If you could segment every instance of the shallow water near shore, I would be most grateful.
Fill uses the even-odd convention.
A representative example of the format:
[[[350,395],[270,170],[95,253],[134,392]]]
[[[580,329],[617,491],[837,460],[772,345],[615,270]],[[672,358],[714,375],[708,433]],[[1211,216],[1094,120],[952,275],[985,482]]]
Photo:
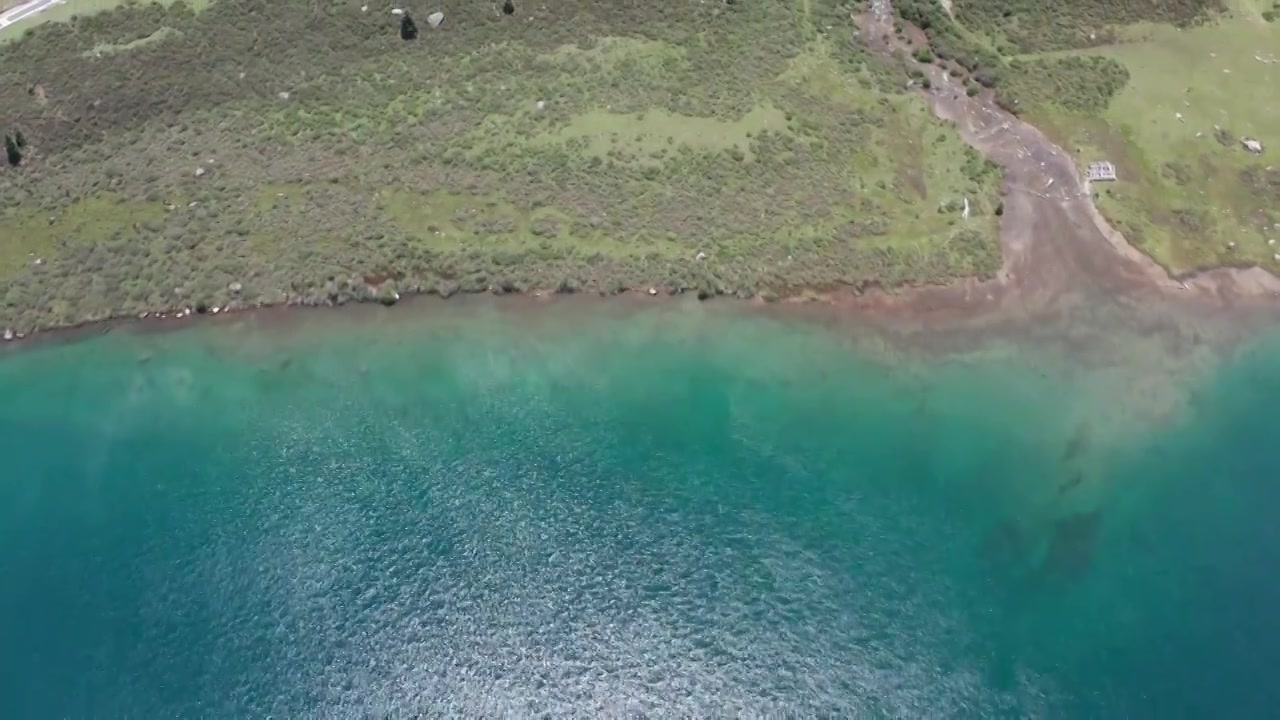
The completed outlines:
[[[204,717],[527,716],[841,714],[880,717],[1264,717],[1280,698],[1264,671],[1280,661],[1280,530],[1270,516],[1280,502],[1280,457],[1271,423],[1280,393],[1280,336],[1266,333],[1190,375],[1161,379],[1159,366],[1085,365],[1030,346],[995,342],[967,355],[926,356],[852,340],[855,330],[671,305],[657,310],[504,311],[484,306],[415,320],[310,320],[286,328],[221,326],[153,336],[122,333],[0,357],[0,717]]]

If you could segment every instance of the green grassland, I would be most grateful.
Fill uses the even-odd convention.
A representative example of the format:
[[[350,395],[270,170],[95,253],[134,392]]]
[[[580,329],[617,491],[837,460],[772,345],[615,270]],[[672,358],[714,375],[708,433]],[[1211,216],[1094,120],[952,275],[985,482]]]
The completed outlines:
[[[953,36],[969,38],[1001,102],[1075,152],[1081,165],[1104,158],[1117,164],[1119,182],[1094,185],[1100,209],[1129,239],[1176,275],[1217,266],[1259,265],[1280,272],[1280,166],[1273,157],[1280,149],[1280,31],[1271,0],[1237,0],[1226,6],[1207,0],[1162,3],[1070,1],[1052,4],[1019,0],[956,0]],[[1247,152],[1241,142],[1245,137],[1260,140],[1266,148],[1261,156]]]
[[[84,53],[84,57],[95,57],[136,50],[148,44],[160,42],[181,37],[181,32],[167,26],[163,26],[153,33],[122,43],[103,43]]]
[[[448,8],[441,28],[429,29],[419,9],[420,39],[404,43],[386,3],[220,0],[198,14],[188,4],[129,6],[64,23],[46,23],[0,49],[0,127],[22,129],[30,146],[22,166],[0,170],[0,326],[36,327],[180,306],[204,309],[236,303],[333,302],[390,297],[392,292],[616,291],[638,289],[766,296],[829,287],[931,283],[992,274],[1001,262],[995,236],[1001,177],[908,91],[906,70],[878,61],[856,42],[848,4],[815,0],[769,3],[520,3],[512,17],[483,2]]]
[[[1133,42],[1108,48],[1103,52],[1129,68],[1131,80],[1104,115],[1104,125],[1071,124],[1071,136],[1082,147],[1101,153],[1114,147],[1123,180],[1102,197],[1101,209],[1118,223],[1129,238],[1176,273],[1221,265],[1258,264],[1279,270],[1280,236],[1280,172],[1273,157],[1280,146],[1280,63],[1257,60],[1280,58],[1280,26],[1238,17],[1180,32],[1167,26],[1147,29]],[[1268,145],[1262,156],[1245,151],[1242,138],[1256,138]]]

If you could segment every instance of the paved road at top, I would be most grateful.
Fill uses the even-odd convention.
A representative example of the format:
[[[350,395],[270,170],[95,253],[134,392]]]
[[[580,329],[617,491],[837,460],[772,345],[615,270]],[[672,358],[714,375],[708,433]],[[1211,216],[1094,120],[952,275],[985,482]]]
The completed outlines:
[[[0,30],[20,21],[36,15],[56,5],[63,4],[66,0],[34,0],[0,14]]]

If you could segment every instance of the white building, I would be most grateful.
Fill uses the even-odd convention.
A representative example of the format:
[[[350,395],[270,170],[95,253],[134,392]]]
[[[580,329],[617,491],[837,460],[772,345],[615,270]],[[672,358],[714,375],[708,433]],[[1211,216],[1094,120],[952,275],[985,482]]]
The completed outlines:
[[[1117,181],[1117,176],[1115,167],[1111,162],[1105,161],[1099,161],[1088,164],[1087,173],[1087,178],[1091,181]]]

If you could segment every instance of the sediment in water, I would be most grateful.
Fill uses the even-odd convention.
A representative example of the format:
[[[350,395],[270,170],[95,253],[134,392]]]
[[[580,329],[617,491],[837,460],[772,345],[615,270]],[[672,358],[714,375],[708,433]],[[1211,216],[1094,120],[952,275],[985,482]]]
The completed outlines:
[[[154,715],[557,714],[768,712],[1094,716],[1206,711],[1201,697],[1228,688],[1217,709],[1246,711],[1271,697],[1244,669],[1274,654],[1264,615],[1233,615],[1236,602],[1276,607],[1267,579],[1269,472],[1278,471],[1258,419],[1279,390],[1277,343],[1219,336],[1192,343],[1185,325],[1084,306],[1037,325],[942,338],[928,330],[852,323],[839,312],[774,316],[734,304],[569,301],[537,306],[507,299],[339,312],[264,314],[171,334],[119,333],[10,355],[0,360],[0,455],[6,459],[0,501],[0,635],[0,693],[18,713]],[[1211,638],[1242,629],[1260,640],[1249,648]]]

